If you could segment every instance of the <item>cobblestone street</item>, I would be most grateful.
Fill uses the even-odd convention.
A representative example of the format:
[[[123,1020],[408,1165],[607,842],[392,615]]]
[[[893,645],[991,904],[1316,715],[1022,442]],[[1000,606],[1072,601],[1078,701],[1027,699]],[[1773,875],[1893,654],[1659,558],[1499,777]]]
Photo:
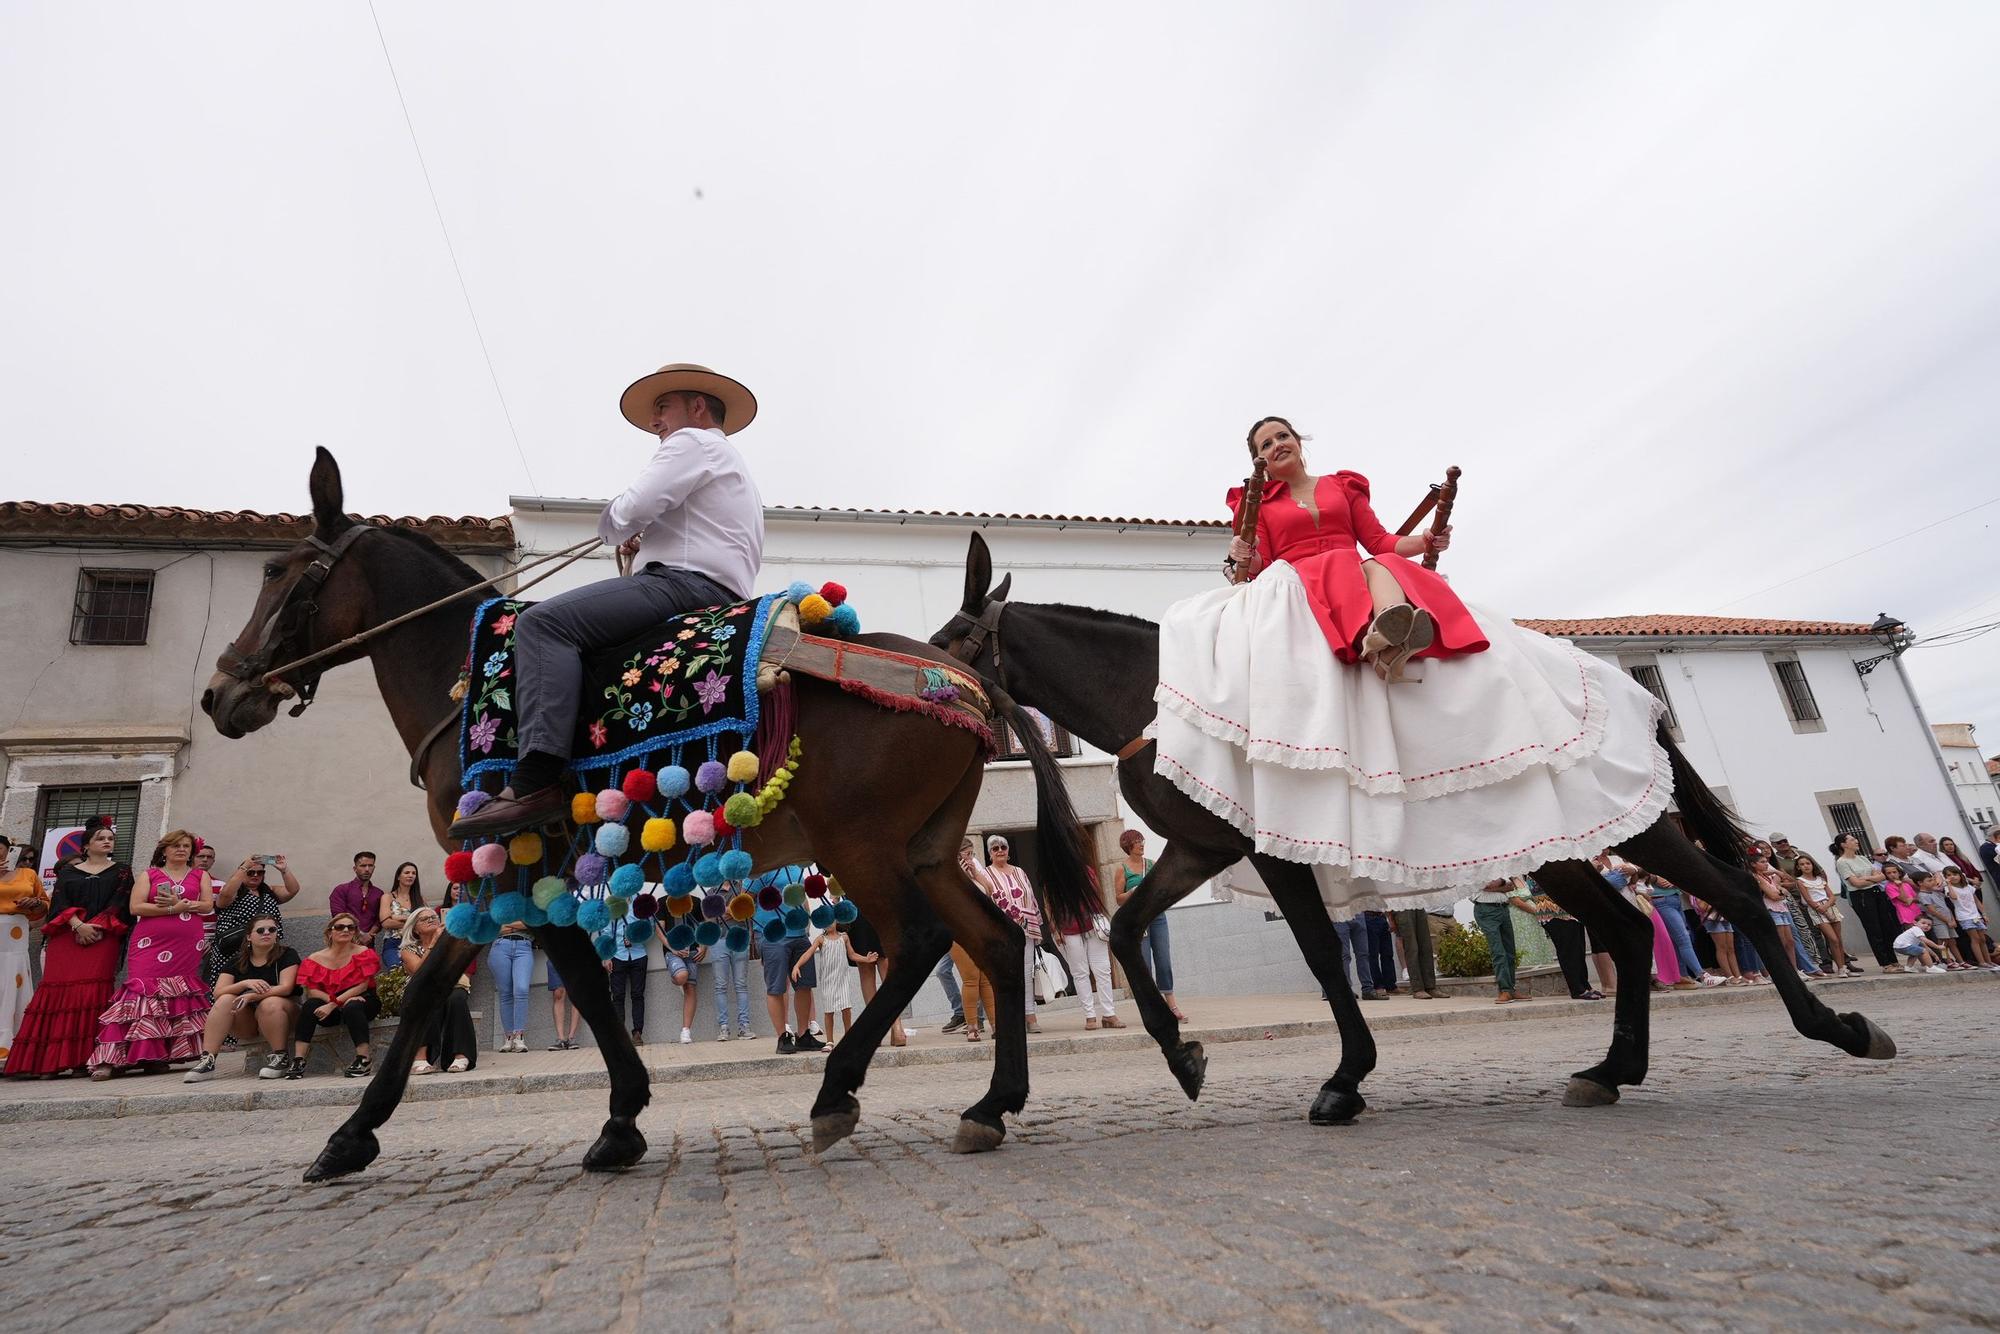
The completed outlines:
[[[858,1135],[819,1159],[806,1150],[807,1085],[795,1078],[752,1077],[668,1090],[642,1120],[653,1153],[623,1176],[585,1175],[577,1162],[605,1114],[601,1091],[553,1093],[412,1104],[383,1131],[384,1154],[363,1177],[310,1189],[297,1179],[343,1111],[313,1108],[14,1124],[0,1172],[0,1274],[7,1329],[584,1329],[799,1328],[1351,1329],[1988,1327],[2000,1326],[2000,1216],[1991,1175],[2000,1108],[1994,985],[1918,986],[1854,999],[1902,1045],[1896,1062],[1860,1062],[1792,1035],[1777,1003],[1677,1010],[1656,1019],[1653,1078],[1610,1110],[1566,1111],[1557,1103],[1565,1076],[1601,1054],[1610,1014],[1384,1034],[1367,1115],[1352,1128],[1311,1128],[1302,1112],[1334,1061],[1328,1038],[1297,1038],[1216,1046],[1202,1102],[1186,1103],[1155,1053],[1039,1057],[1033,1099],[999,1153],[969,1159],[945,1152],[960,1110],[984,1087],[983,1065],[884,1069],[864,1089]]]

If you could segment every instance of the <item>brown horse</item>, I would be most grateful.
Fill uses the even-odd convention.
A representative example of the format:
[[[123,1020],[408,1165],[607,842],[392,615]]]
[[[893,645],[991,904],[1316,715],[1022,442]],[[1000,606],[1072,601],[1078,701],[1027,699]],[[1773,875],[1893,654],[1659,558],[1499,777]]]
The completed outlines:
[[[971,951],[998,991],[995,1074],[986,1095],[963,1113],[953,1149],[966,1152],[996,1148],[1005,1136],[1004,1113],[1021,1111],[1028,1093],[1021,930],[963,876],[956,854],[981,784],[983,759],[977,737],[916,714],[883,709],[827,683],[799,676],[794,683],[801,768],[785,799],[743,842],[759,870],[812,860],[839,878],[881,937],[888,960],[886,980],[830,1055],[812,1115],[815,1145],[822,1149],[850,1133],[859,1119],[858,1090],[876,1047],[954,939]],[[266,565],[263,588],[242,632],[223,654],[201,704],[223,736],[237,739],[268,725],[291,697],[309,701],[320,672],[364,656],[370,658],[385,703],[423,781],[440,847],[462,788],[458,756],[451,742],[425,745],[449,709],[481,576],[417,532],[361,523],[345,513],[338,463],[320,448],[309,477],[315,533]],[[587,1169],[614,1170],[635,1164],[647,1148],[635,1120],[650,1098],[647,1071],[612,1008],[605,972],[584,931],[550,926],[535,931],[603,1053],[611,1080],[610,1117],[583,1160]],[[304,1177],[314,1182],[362,1169],[380,1153],[376,1133],[401,1099],[420,1036],[480,947],[449,936],[410,979],[396,1036],[355,1112],[337,1129]],[[1035,760],[1056,863],[1047,869],[1045,892],[1058,901],[1085,901],[1088,868],[1060,853],[1078,845],[1052,757],[1043,749]],[[462,590],[467,595],[276,682],[265,679],[273,667],[319,651]],[[875,634],[865,641],[947,662],[945,656],[916,641]]]

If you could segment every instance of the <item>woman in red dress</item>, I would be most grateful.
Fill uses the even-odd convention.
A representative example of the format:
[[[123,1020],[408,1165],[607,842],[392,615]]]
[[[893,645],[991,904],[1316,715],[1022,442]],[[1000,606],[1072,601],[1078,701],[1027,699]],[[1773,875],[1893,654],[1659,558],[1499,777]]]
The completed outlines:
[[[6,1077],[49,1076],[86,1067],[98,1034],[98,1020],[111,998],[130,921],[128,915],[133,876],[130,866],[112,860],[115,836],[109,821],[100,821],[88,833],[84,855],[59,866],[49,912],[41,927],[45,937],[42,984],[27,1008],[4,1068]]]
[[[1235,581],[1247,581],[1278,560],[1294,568],[1323,632],[1342,662],[1366,661],[1385,682],[1403,681],[1405,664],[1412,658],[1442,658],[1483,651],[1489,644],[1473,618],[1442,578],[1408,558],[1447,548],[1451,530],[1399,538],[1387,531],[1370,507],[1368,480],[1348,470],[1320,476],[1308,474],[1300,438],[1287,419],[1267,416],[1252,427],[1248,439],[1250,454],[1265,461],[1267,478],[1257,520],[1255,548],[1239,537],[1229,547]],[[1233,512],[1241,513],[1243,489],[1232,487],[1227,498]],[[1356,550],[1357,543],[1371,554],[1365,561]]]

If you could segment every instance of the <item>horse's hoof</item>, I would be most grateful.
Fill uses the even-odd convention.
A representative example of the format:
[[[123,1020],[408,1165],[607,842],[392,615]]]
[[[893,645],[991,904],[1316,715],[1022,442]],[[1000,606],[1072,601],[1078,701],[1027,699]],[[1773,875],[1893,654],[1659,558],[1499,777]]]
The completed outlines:
[[[1866,1017],[1857,1014],[1850,1016],[1866,1030],[1868,1040],[1865,1049],[1859,1054],[1863,1059],[1888,1060],[1896,1057],[1897,1047],[1893,1038]]]
[[[950,1147],[950,1151],[957,1154],[966,1154],[987,1152],[998,1148],[1005,1138],[1006,1132],[1004,1125],[991,1125],[968,1118],[962,1118],[958,1131]]]
[[[631,1167],[642,1159],[648,1146],[644,1136],[637,1130],[635,1118],[611,1117],[605,1124],[598,1138],[584,1155],[583,1166],[590,1171],[616,1171]]]
[[[830,1112],[815,1115],[812,1119],[812,1149],[815,1154],[820,1154],[852,1134],[858,1123],[860,1113],[858,1103],[848,1097],[845,1106]]]
[[[1314,1101],[1309,1112],[1309,1123],[1316,1125],[1351,1125],[1366,1106],[1365,1101],[1357,1091],[1340,1090],[1323,1088]]]
[[[349,1131],[344,1129],[335,1132],[329,1139],[325,1147],[304,1174],[304,1182],[316,1183],[361,1171],[371,1164],[380,1153],[379,1141],[371,1131]]]
[[[1581,1075],[1571,1076],[1562,1099],[1562,1106],[1574,1108],[1609,1106],[1619,1101],[1621,1095],[1616,1087],[1600,1083]]]
[[[1187,1041],[1179,1044],[1168,1053],[1167,1060],[1169,1066],[1187,1097],[1192,1101],[1197,1100],[1204,1084],[1207,1060],[1203,1046],[1199,1041]]]

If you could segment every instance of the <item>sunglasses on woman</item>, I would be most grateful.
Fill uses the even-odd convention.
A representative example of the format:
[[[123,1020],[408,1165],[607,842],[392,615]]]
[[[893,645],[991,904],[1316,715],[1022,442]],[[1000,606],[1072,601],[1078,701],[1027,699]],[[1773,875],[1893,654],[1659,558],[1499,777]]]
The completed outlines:
[[[331,929],[337,932],[351,932],[356,930],[355,924],[342,922],[332,924]]]
[[[260,936],[267,935],[276,935],[278,930],[274,927],[259,927],[254,929],[251,934]]]

